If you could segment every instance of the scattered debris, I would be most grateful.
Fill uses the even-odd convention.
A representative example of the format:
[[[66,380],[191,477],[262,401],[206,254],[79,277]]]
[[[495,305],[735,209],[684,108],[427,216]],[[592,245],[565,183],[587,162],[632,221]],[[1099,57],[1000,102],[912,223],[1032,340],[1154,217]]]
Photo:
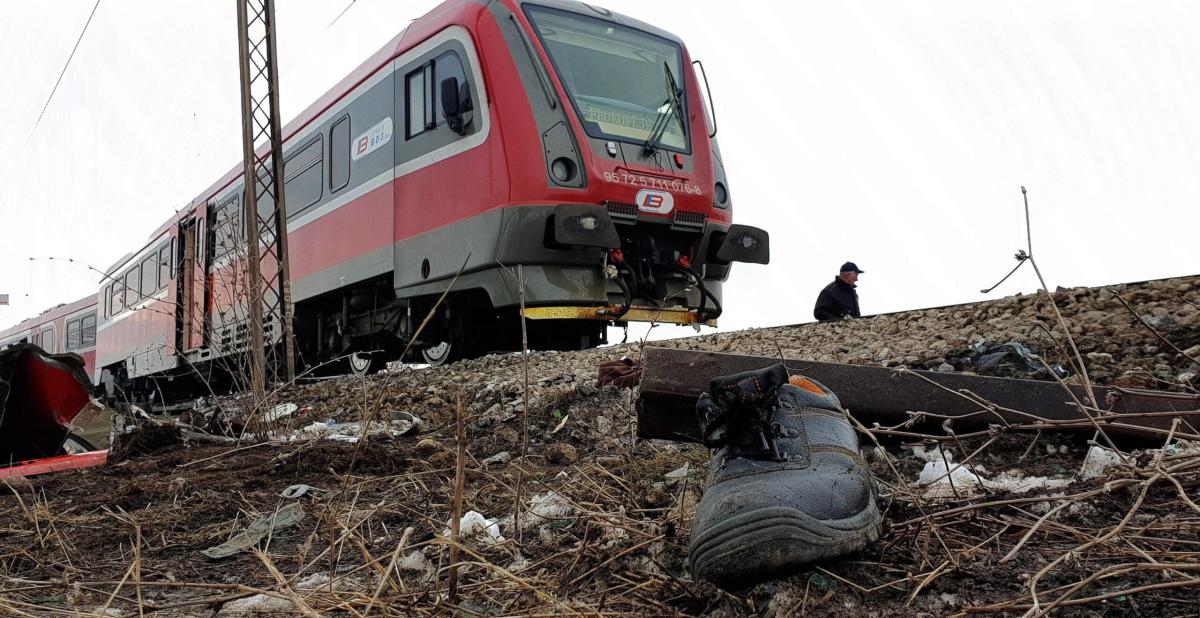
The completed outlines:
[[[304,511],[299,502],[290,502],[272,514],[263,516],[255,520],[243,531],[222,544],[204,550],[200,552],[211,559],[221,559],[229,557],[258,545],[264,539],[276,531],[288,528],[300,522],[304,515]]]
[[[486,545],[492,545],[502,543],[506,540],[501,534],[500,526],[497,520],[485,518],[481,513],[472,510],[463,514],[460,523],[460,536],[464,539],[471,539]],[[442,534],[448,538],[452,532],[448,526]]]
[[[73,421],[88,408],[100,409],[91,396],[91,382],[86,374],[83,359],[75,354],[50,354],[33,344],[17,344],[0,349],[0,465],[5,467],[27,461],[67,454],[64,445],[73,428]]]
[[[321,490],[306,484],[296,484],[288,487],[278,495],[283,498],[288,499],[295,499],[311,493],[315,493],[321,491]]]
[[[574,515],[576,510],[569,500],[554,491],[531,496],[528,507],[522,511],[519,529],[523,530],[548,524]],[[500,523],[502,527],[511,528],[514,520],[512,516],[506,516]]]
[[[598,377],[596,383],[596,387],[613,386],[620,388],[633,388],[639,384],[642,374],[642,370],[638,363],[627,357],[623,357],[619,360],[602,362],[598,368]]]
[[[1121,459],[1118,453],[1110,449],[1093,445],[1089,449],[1083,463],[1079,474],[1082,479],[1089,479],[1098,478],[1104,475],[1108,469],[1121,463]]]
[[[969,346],[967,351],[951,358],[949,362],[956,371],[971,371],[983,375],[1010,377],[1027,377],[1037,379],[1049,379],[1047,371],[1041,359],[1022,343],[1015,341],[989,346],[984,341],[977,341]],[[1050,368],[1060,377],[1067,377],[1068,371],[1059,365],[1054,365]]]
[[[675,483],[688,477],[690,469],[690,463],[685,461],[684,465],[664,475],[668,483]]]
[[[484,459],[480,462],[483,466],[487,467],[495,465],[500,465],[508,463],[512,458],[512,454],[507,451],[502,451]]]
[[[414,550],[406,555],[397,562],[397,568],[403,571],[409,571],[418,573],[417,583],[421,583],[432,580],[436,573],[436,568],[422,552]]]
[[[423,425],[423,421],[418,417],[408,412],[400,411],[393,414],[391,423],[393,431],[399,436],[409,435],[418,432]]]
[[[290,442],[318,438],[355,444],[360,438],[397,437],[408,435],[418,430],[423,422],[412,414],[402,413],[406,416],[389,421],[373,421],[368,424],[364,435],[362,423],[356,422],[338,422],[333,420],[317,421],[298,429],[285,439]]]
[[[223,605],[217,616],[236,616],[261,614],[294,613],[296,608],[293,602],[283,597],[260,593],[245,598],[232,600]]]
[[[264,420],[268,423],[273,423],[285,418],[289,417],[296,412],[300,407],[293,403],[286,403],[275,406],[264,415]]]

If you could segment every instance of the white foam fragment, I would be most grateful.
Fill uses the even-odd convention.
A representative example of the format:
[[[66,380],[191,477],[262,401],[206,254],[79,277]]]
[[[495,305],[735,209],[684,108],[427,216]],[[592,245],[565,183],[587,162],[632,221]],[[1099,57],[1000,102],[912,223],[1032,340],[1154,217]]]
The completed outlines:
[[[1080,478],[1086,480],[1102,477],[1108,469],[1120,463],[1121,459],[1117,452],[1107,448],[1094,445],[1090,447],[1086,456],[1079,474]]]
[[[1058,489],[1068,486],[1073,480],[1069,478],[1059,478],[1040,476],[1024,476],[1018,471],[1010,470],[992,479],[984,479],[984,486],[991,490],[1004,491],[1018,494],[1030,492],[1036,490],[1051,490]]]
[[[980,492],[981,486],[979,477],[966,465],[958,465],[948,459],[944,461],[940,458],[926,463],[917,480],[916,485],[925,488],[927,497],[952,497],[964,493],[971,495]]]
[[[252,596],[227,602],[222,607],[218,615],[233,616],[251,614],[272,614],[286,612],[293,612],[297,609],[290,600],[264,594],[257,594]]]
[[[486,544],[492,545],[504,542],[505,538],[501,535],[500,526],[497,520],[487,518],[477,511],[469,511],[462,515],[460,522],[460,536],[464,539],[473,539]],[[442,535],[449,537],[451,533],[449,522]]]
[[[427,581],[432,579],[436,572],[436,569],[426,556],[420,550],[414,550],[397,561],[397,568],[403,571],[409,571],[419,573],[419,581]]]
[[[986,470],[981,466],[962,465],[954,463],[948,456],[946,460],[937,459],[926,463],[914,485],[925,489],[925,496],[931,498],[969,497],[979,494],[985,489],[1019,494],[1037,491],[1049,491],[1069,486],[1073,479],[1062,477],[1026,476],[1015,470],[1010,470],[990,479],[984,476]]]
[[[910,447],[913,453],[914,457],[925,462],[942,461],[942,452],[939,446],[928,450],[924,445],[917,444]],[[945,459],[952,459],[948,455]]]
[[[537,494],[531,497],[529,507],[521,513],[520,527],[522,530],[540,526],[554,520],[570,517],[574,514],[575,508],[568,500],[556,492],[551,491],[541,494]],[[501,525],[507,528],[513,525],[514,517],[510,515],[500,520]]]
[[[295,584],[295,588],[302,590],[314,590],[328,585],[330,581],[328,574],[324,572],[317,572],[301,580]]]

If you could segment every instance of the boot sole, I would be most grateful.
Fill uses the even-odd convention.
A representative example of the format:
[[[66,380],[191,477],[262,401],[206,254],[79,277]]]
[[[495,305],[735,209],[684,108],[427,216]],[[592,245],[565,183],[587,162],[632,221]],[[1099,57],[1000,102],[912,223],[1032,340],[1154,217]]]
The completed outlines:
[[[725,585],[743,583],[777,577],[810,563],[857,551],[879,538],[882,526],[882,518],[875,501],[871,500],[863,511],[847,518],[835,520],[818,520],[797,509],[786,507],[768,507],[741,514],[722,521],[693,537],[690,550],[692,572],[694,576]]]

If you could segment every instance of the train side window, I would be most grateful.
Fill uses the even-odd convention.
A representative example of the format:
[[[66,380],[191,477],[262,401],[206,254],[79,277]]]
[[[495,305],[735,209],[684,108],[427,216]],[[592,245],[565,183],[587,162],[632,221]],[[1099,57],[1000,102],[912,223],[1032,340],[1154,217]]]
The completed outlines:
[[[286,205],[290,214],[298,212],[318,202],[322,197],[323,173],[322,157],[323,151],[323,136],[319,134],[314,140],[285,159],[284,168]]]
[[[160,289],[165,288],[172,277],[172,256],[175,239],[173,237],[169,242],[163,245],[158,254],[159,271],[158,276],[158,285]]]
[[[157,253],[153,253],[141,263],[141,283],[140,287],[141,295],[143,299],[149,298],[153,296],[157,288],[157,272],[158,268],[157,259]]]
[[[132,308],[138,303],[140,295],[140,287],[139,282],[140,268],[136,267],[126,273],[125,278],[125,295],[124,306],[127,308]]]
[[[434,83],[438,86],[433,89],[435,102],[433,108],[436,115],[436,126],[443,126],[446,122],[442,109],[441,82],[451,77],[456,78],[459,85],[467,83],[464,67],[458,53],[454,51],[448,51],[436,57],[433,62],[434,74]]]
[[[84,348],[94,346],[96,341],[97,325],[97,316],[93,313],[82,317],[80,321],[81,341],[80,346]]]
[[[423,65],[419,68],[407,74],[406,79],[406,139],[410,139],[428,130],[436,127],[433,104],[434,80],[434,67],[432,61]]]
[[[65,351],[72,351],[82,347],[81,340],[81,319],[76,319],[67,321],[66,326],[66,334]]]
[[[40,338],[40,347],[45,351],[53,353],[57,352],[55,336],[55,332],[52,326],[42,330]]]
[[[349,184],[351,168],[350,143],[350,130],[351,126],[349,114],[334,124],[330,131],[330,186],[332,193],[337,191]]]

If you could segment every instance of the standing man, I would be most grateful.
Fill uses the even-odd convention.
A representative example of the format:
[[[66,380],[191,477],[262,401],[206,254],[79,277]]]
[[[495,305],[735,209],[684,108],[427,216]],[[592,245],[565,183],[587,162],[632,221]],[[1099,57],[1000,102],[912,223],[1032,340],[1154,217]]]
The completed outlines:
[[[814,310],[814,317],[820,321],[828,321],[841,319],[846,316],[857,318],[861,317],[856,289],[856,283],[859,274],[864,273],[852,262],[847,262],[841,266],[838,277],[820,292]]]

